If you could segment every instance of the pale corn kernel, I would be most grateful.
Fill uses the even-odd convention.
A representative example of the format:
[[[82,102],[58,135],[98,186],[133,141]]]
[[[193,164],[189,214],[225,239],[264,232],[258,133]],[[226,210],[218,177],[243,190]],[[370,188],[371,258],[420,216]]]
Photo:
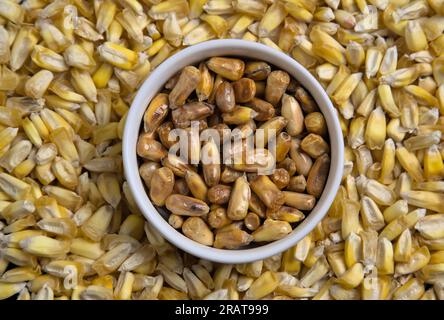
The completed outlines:
[[[416,51],[426,50],[428,47],[426,36],[421,26],[418,21],[414,20],[412,20],[407,23],[405,30],[405,39],[408,49],[415,52]]]

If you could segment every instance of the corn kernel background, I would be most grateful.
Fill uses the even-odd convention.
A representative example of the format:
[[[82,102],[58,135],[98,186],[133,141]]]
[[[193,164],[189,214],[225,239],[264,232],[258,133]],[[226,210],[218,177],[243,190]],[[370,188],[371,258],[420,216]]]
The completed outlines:
[[[420,299],[444,299],[444,144],[441,139],[444,125],[444,0],[113,0],[1,0],[0,5],[0,300],[18,294],[19,299]],[[337,108],[346,144],[344,181],[328,214],[312,233],[288,251],[265,260],[242,265],[219,265],[197,259],[172,247],[144,220],[130,195],[122,174],[121,139],[126,114],[137,89],[153,68],[184,47],[215,38],[237,38],[259,42],[287,53],[311,71],[323,85]]]

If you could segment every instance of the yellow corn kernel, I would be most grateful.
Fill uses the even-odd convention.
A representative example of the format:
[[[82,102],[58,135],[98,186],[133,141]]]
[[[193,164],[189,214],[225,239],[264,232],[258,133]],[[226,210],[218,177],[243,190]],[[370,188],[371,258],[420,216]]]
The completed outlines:
[[[206,22],[212,29],[219,38],[224,36],[226,33],[228,29],[228,27],[227,23],[224,18],[221,17],[216,15],[211,15],[203,14],[200,18],[201,20]],[[197,29],[200,27],[196,28]]]
[[[42,145],[42,139],[37,129],[33,123],[29,118],[25,118],[22,122],[22,126],[25,133],[31,142],[38,148]]]
[[[379,238],[378,241],[376,265],[379,274],[385,275],[389,274],[393,274],[394,270],[394,256],[393,247],[391,242],[385,238]]]
[[[410,20],[406,25],[404,38],[407,46],[409,50],[415,52],[428,49],[428,42],[425,34],[419,22],[415,20]]]
[[[104,235],[111,221],[113,210],[111,206],[102,206],[80,227],[84,235],[94,241],[100,241]]]
[[[125,70],[131,70],[136,66],[138,61],[138,57],[137,53],[118,44],[110,42],[106,42],[98,47],[98,51],[102,59],[112,65]]]
[[[424,179],[424,174],[420,163],[416,156],[401,145],[399,145],[396,150],[396,156],[401,165],[409,174],[415,181],[422,182]]]
[[[285,5],[285,10],[295,19],[302,22],[309,23],[312,21],[313,17],[313,13],[296,2],[286,2]]]
[[[407,229],[402,232],[397,241],[395,245],[394,252],[394,260],[397,262],[408,262],[410,259],[412,251],[412,240],[411,233],[409,229]]]
[[[368,119],[366,128],[365,133],[365,140],[367,145],[369,149],[373,150],[377,149],[378,150],[382,149],[385,141],[386,135],[386,118],[384,113],[381,107],[377,107],[376,109],[372,111]]]
[[[207,0],[190,0],[190,7],[189,18],[192,19],[198,18],[201,14],[202,14],[204,5],[207,3]]]
[[[88,100],[93,102],[97,102],[97,91],[96,86],[93,79],[89,73],[85,71],[81,71],[73,68],[71,71],[71,78],[74,86],[78,92],[85,96]]]
[[[418,220],[425,215],[425,209],[417,209],[405,215],[403,215],[390,222],[382,231],[380,234],[380,237],[384,237],[391,241],[396,238],[406,229],[410,228],[415,225]]]
[[[19,200],[15,202],[14,202],[9,205],[2,211],[1,215],[3,219],[4,219],[9,223],[13,222],[17,220],[25,217],[33,213],[35,209],[35,208],[34,204],[30,201],[26,200]]]
[[[259,299],[269,294],[275,290],[279,284],[277,276],[274,272],[267,271],[260,276],[260,277],[256,279],[245,294],[245,299]]]
[[[380,67],[383,58],[383,54],[379,48],[375,47],[372,47],[367,50],[365,64],[365,74],[368,79],[374,77],[377,73]]]
[[[291,248],[284,252],[282,259],[282,270],[291,274],[297,274],[300,270],[301,266],[301,262],[295,258],[295,256],[296,246],[291,247]]]
[[[98,259],[104,252],[101,248],[101,246],[99,242],[93,242],[86,239],[80,238],[76,238],[71,241],[71,243],[70,252],[74,254],[79,255],[86,258],[93,259]]]
[[[300,284],[301,286],[306,288],[310,287],[321,279],[325,276],[329,269],[329,266],[327,260],[325,256],[321,256],[315,263],[305,274],[301,279]]]
[[[355,263],[351,268],[346,271],[339,277],[338,276],[337,283],[338,283],[343,287],[347,289],[352,289],[358,286],[362,281],[364,277],[364,269],[362,264],[360,263]]]
[[[167,0],[154,5],[151,7],[148,13],[150,17],[156,20],[161,20],[166,19],[169,14],[174,12],[179,19],[183,17],[188,16],[190,8],[189,7],[188,1],[182,0]]]
[[[40,45],[35,45],[34,50],[31,55],[32,61],[40,67],[48,70],[54,72],[62,72],[68,70],[68,66],[66,65],[64,60],[62,56],[51,50]]]
[[[49,185],[42,188],[43,192],[49,196],[55,198],[58,204],[65,207],[70,210],[74,211],[78,209],[82,203],[82,198],[74,192],[70,190],[56,186]]]
[[[361,260],[362,254],[362,242],[361,237],[356,234],[352,232],[346,239],[345,241],[344,248],[344,256],[345,262],[347,267],[350,268],[355,264]]]
[[[444,175],[444,165],[443,160],[439,151],[436,145],[431,145],[425,152],[423,161],[424,163],[424,175],[427,180],[440,180]]]
[[[64,254],[69,251],[69,242],[65,242],[57,240],[44,236],[33,236],[20,241],[20,247],[25,251],[34,255],[42,257],[55,258]]]
[[[20,5],[14,1],[8,0],[4,0],[0,5],[0,16],[5,18],[10,21],[16,24],[19,24],[23,22],[25,12],[21,5]]]
[[[421,104],[433,107],[438,107],[439,103],[438,99],[424,89],[418,86],[414,85],[409,85],[403,88],[405,90],[416,98],[417,101]]]
[[[216,35],[211,27],[207,24],[201,24],[190,32],[184,36],[183,43],[183,45],[191,45],[199,43],[205,41],[210,40],[216,37]]]
[[[26,287],[26,282],[18,283],[10,283],[0,282],[0,300],[6,299],[18,293],[24,288]],[[2,4],[0,4],[1,8]]]
[[[49,138],[49,131],[44,122],[40,116],[40,115],[36,113],[32,113],[29,117],[31,121],[35,127],[38,132],[40,136],[43,140],[48,140]],[[1,132],[0,134],[1,136]]]
[[[359,202],[348,200],[347,199],[343,207],[342,220],[342,225],[341,229],[342,233],[342,238],[345,239],[352,233],[359,233],[362,228],[359,221],[359,214],[360,206]]]
[[[75,164],[79,164],[79,156],[76,148],[69,136],[68,132],[65,128],[61,127],[56,129],[50,133],[50,138],[52,142],[56,145],[58,150],[60,154],[65,160],[73,162]]]
[[[284,20],[287,14],[284,4],[278,2],[271,5],[266,12],[262,18],[259,25],[258,32],[258,37],[268,37],[272,31],[280,25]]]
[[[398,58],[398,53],[397,48],[396,46],[392,46],[385,51],[384,56],[381,62],[381,64],[379,70],[379,74],[383,76],[391,73],[396,71]]]
[[[389,85],[385,84],[382,84],[378,86],[378,96],[382,106],[389,116],[393,118],[396,118],[400,116],[400,112],[399,109],[395,103],[393,96],[392,91]]]
[[[4,173],[0,173],[0,189],[4,192],[10,197],[15,200],[20,200],[26,197],[26,196],[32,187],[28,184],[8,174]]]
[[[332,94],[332,99],[335,103],[340,104],[346,102],[353,92],[358,85],[362,77],[362,73],[354,73],[345,78],[334,92],[333,96]]]
[[[36,222],[36,218],[32,215],[28,215],[23,218],[17,220],[10,224],[4,228],[2,230],[3,233],[9,233],[21,231],[27,229],[27,228],[35,226]],[[6,207],[7,208],[10,206]],[[1,267],[0,270],[1,272]]]
[[[421,269],[427,265],[429,263],[430,259],[430,253],[427,247],[423,246],[411,254],[411,255],[408,261],[406,262],[397,263],[396,268],[396,273],[401,274],[401,275],[406,274],[413,273]]]
[[[38,34],[37,30],[33,27],[22,27],[19,31],[15,39],[11,49],[11,57],[10,62],[11,70],[15,71],[21,68],[33,50],[38,41]]]
[[[135,278],[133,273],[129,272],[122,272],[119,277],[114,292],[114,297],[119,300],[129,300],[131,297],[132,289],[134,282]]]
[[[95,72],[92,77],[93,81],[95,85],[98,89],[106,88],[107,85],[112,76],[113,72],[113,68],[110,64],[104,63],[95,71]]]

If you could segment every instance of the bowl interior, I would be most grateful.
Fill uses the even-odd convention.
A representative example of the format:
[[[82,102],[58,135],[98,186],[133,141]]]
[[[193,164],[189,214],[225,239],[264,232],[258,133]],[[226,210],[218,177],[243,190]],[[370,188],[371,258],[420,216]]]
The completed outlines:
[[[263,259],[283,251],[294,245],[311,231],[321,220],[325,215],[335,196],[342,178],[344,145],[342,134],[335,110],[327,95],[321,86],[311,74],[301,65],[285,54],[261,44],[240,40],[214,40],[186,48],[168,59],[155,69],[142,85],[134,99],[127,117],[123,140],[123,158],[125,175],[131,191],[138,206],[149,222],[170,242],[181,249],[191,254],[205,259],[223,263],[244,263]],[[144,112],[150,101],[163,87],[166,81],[187,65],[194,65],[199,62],[214,56],[235,56],[261,60],[265,61],[287,72],[299,82],[314,98],[326,120],[330,140],[331,154],[331,162],[329,174],[324,190],[316,205],[303,221],[293,229],[291,233],[282,239],[263,245],[252,248],[232,250],[218,249],[202,245],[188,238],[170,226],[150,201],[138,172],[138,162],[136,152],[136,145],[140,127]]]

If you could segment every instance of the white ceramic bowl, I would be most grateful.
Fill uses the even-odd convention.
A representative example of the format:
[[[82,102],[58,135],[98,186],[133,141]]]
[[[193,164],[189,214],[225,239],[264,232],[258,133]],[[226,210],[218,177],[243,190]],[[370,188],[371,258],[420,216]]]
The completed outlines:
[[[284,251],[294,245],[308,234],[320,222],[327,212],[339,187],[343,171],[343,156],[344,152],[342,132],[333,106],[324,90],[314,77],[302,66],[290,57],[279,51],[258,43],[241,40],[214,40],[195,45],[184,49],[165,61],[153,71],[140,88],[133,101],[127,117],[123,140],[123,159],[125,175],[131,191],[138,206],[148,221],[170,242],[179,248],[195,256],[222,263],[245,263],[266,258]],[[330,140],[331,152],[331,164],[328,179],[323,192],[315,207],[307,216],[289,235],[282,239],[271,243],[253,248],[234,250],[226,250],[205,246],[188,238],[170,226],[166,220],[160,215],[149,199],[138,171],[138,163],[136,151],[136,145],[144,112],[150,101],[162,88],[166,81],[187,65],[193,65],[214,56],[235,56],[261,60],[265,61],[287,72],[292,76],[308,90],[316,101],[326,120]]]

